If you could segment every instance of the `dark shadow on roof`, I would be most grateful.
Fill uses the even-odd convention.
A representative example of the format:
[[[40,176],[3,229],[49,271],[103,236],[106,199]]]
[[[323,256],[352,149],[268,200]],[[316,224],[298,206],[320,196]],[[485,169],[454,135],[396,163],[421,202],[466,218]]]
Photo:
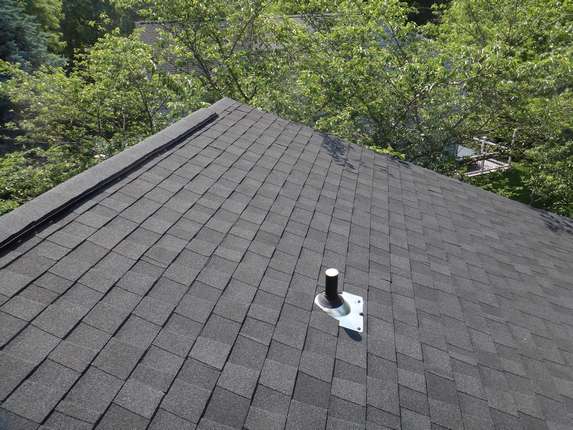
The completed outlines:
[[[342,329],[345,331],[349,338],[355,341],[359,341],[358,342],[362,341],[362,335],[358,332],[345,328]]]
[[[573,220],[568,219],[562,216],[546,212],[541,212],[541,216],[547,228],[553,232],[558,233],[562,233],[573,234]]]
[[[338,139],[328,135],[323,135],[324,139],[322,145],[337,164],[354,169],[354,165],[347,160],[347,150],[346,146],[343,142]]]
[[[401,159],[391,155],[387,155],[388,160],[393,163],[401,166],[406,168],[410,168],[412,167],[412,163],[402,160]]]

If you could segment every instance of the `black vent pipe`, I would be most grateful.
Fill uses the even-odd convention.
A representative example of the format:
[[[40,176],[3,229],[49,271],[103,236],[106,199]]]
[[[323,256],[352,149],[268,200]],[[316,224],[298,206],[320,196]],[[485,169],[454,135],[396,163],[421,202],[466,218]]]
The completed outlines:
[[[322,305],[331,308],[336,308],[343,305],[343,300],[338,293],[338,277],[339,273],[337,269],[333,268],[330,268],[325,271],[325,291],[320,301]]]

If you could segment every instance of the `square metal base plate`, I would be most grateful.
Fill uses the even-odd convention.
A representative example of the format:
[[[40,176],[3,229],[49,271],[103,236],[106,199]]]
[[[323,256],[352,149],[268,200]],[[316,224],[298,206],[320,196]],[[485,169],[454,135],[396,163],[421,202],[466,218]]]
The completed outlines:
[[[364,306],[364,302],[363,297],[346,292],[343,292],[339,294],[343,299],[345,303],[350,309],[348,313],[345,312],[344,305],[337,308],[327,308],[320,305],[319,301],[315,298],[315,304],[333,318],[339,320],[339,326],[351,330],[361,333],[363,332],[364,322],[363,310]]]

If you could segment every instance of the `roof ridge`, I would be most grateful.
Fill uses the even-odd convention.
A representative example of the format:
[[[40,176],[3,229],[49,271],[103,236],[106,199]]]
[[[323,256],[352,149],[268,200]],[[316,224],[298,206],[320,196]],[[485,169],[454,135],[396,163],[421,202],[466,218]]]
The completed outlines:
[[[10,212],[0,217],[0,251],[2,251],[27,233],[41,225],[62,211],[129,172],[167,148],[177,144],[215,120],[224,109],[235,101],[228,98],[223,98],[207,108],[200,109],[153,135],[148,137],[139,143],[76,175]]]

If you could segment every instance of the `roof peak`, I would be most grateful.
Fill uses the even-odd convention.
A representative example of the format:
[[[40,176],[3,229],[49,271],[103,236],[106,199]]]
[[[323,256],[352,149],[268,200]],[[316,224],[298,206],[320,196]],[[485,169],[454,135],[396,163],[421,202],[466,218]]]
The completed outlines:
[[[225,97],[208,107],[200,109],[151,136],[71,178],[31,200],[10,212],[0,217],[0,252],[27,233],[43,224],[67,208],[77,203],[131,171],[159,153],[181,142],[216,119],[219,113],[228,106],[236,102],[229,98]]]

